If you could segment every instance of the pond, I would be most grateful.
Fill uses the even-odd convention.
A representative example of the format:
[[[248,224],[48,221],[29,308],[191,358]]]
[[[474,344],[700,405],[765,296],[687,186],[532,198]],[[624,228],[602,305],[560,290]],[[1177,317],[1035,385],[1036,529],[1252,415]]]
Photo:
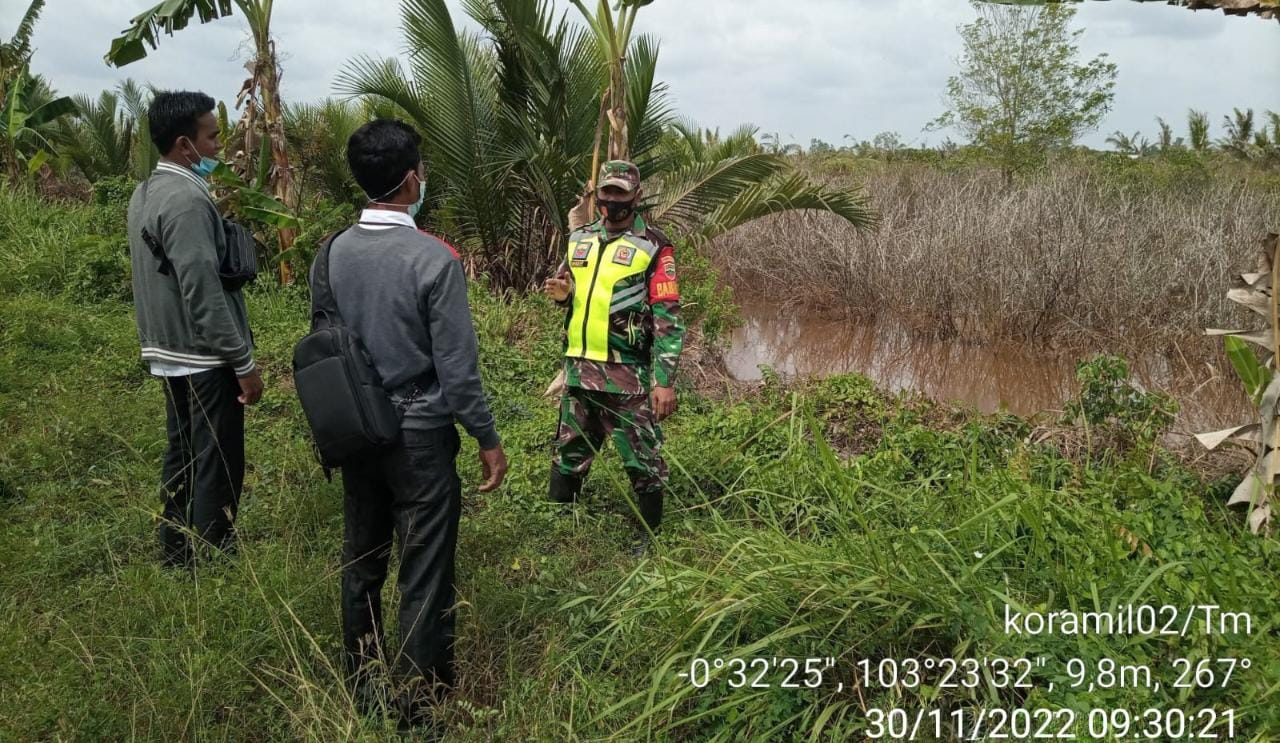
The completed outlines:
[[[743,325],[734,331],[723,359],[732,377],[742,381],[760,380],[762,364],[784,377],[820,377],[846,373],[862,373],[890,391],[915,390],[935,400],[964,402],[986,414],[1002,409],[1024,416],[1060,409],[1079,389],[1074,377],[1076,360],[1110,349],[1099,347],[1069,350],[1037,348],[1023,343],[1007,342],[981,345],[955,340],[939,340],[916,332],[900,320],[884,316],[872,322],[834,320],[757,304],[742,306]],[[1233,371],[1219,362],[1192,361],[1176,351],[1173,355],[1153,354],[1136,359],[1125,353],[1135,382],[1147,389],[1164,391],[1180,402],[1181,410],[1174,430],[1184,433],[1221,429],[1248,421],[1248,401]],[[1185,344],[1204,358],[1219,340],[1191,336]]]

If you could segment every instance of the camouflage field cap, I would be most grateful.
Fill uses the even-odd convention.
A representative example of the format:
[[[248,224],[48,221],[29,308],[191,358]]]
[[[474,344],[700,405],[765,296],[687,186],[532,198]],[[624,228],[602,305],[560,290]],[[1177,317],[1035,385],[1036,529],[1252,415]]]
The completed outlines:
[[[618,188],[628,193],[632,193],[639,189],[641,184],[641,177],[638,168],[632,163],[621,160],[615,160],[604,163],[599,178],[599,188],[610,186]]]

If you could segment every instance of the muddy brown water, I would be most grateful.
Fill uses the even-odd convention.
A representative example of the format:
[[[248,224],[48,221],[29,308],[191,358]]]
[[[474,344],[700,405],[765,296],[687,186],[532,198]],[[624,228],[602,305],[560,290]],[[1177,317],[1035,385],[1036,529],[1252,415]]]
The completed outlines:
[[[1003,409],[1026,417],[1042,411],[1057,411],[1079,391],[1075,378],[1076,361],[1108,348],[1043,349],[1012,342],[980,345],[959,341],[933,339],[914,331],[900,320],[885,316],[873,322],[835,320],[758,305],[742,308],[743,325],[734,331],[723,360],[732,376],[744,382],[762,379],[761,364],[786,377],[822,377],[845,373],[861,373],[891,391],[913,390],[939,401],[966,403],[986,414]],[[1184,435],[1242,424],[1250,419],[1247,399],[1232,370],[1218,362],[1190,361],[1181,353],[1170,356],[1154,354],[1137,358],[1118,352],[1128,360],[1133,379],[1147,389],[1165,391],[1178,401],[1181,409],[1173,430]],[[1192,336],[1185,344],[1209,356],[1215,340]]]

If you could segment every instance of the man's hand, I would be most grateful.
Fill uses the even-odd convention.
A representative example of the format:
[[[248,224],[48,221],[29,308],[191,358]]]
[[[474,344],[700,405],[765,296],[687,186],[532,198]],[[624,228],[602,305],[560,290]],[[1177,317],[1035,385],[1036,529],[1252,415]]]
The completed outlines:
[[[483,449],[479,452],[479,456],[485,481],[478,488],[479,492],[486,493],[496,490],[502,483],[508,470],[508,462],[503,447],[500,445],[491,449]]]
[[[659,423],[675,412],[677,408],[677,397],[674,388],[657,386],[653,389],[652,396],[652,403],[656,419]]]
[[[555,302],[562,303],[568,299],[570,292],[570,283],[568,279],[557,276],[546,280],[543,285],[543,289],[547,296]]]
[[[238,378],[238,382],[242,393],[237,398],[242,405],[250,406],[256,404],[260,399],[263,393],[264,387],[263,383],[259,370],[255,368],[253,372],[247,376]]]

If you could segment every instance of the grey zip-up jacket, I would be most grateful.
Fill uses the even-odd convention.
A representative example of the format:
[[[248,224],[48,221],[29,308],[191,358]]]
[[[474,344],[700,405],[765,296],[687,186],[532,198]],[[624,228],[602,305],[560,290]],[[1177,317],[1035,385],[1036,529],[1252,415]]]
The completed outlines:
[[[144,360],[205,369],[231,366],[239,377],[249,376],[255,369],[247,309],[241,292],[224,290],[217,269],[227,247],[223,223],[204,181],[188,169],[162,162],[148,179],[135,190],[128,209],[128,231],[137,326]],[[168,263],[167,274],[161,271],[162,264],[141,236],[144,226],[161,242]]]

